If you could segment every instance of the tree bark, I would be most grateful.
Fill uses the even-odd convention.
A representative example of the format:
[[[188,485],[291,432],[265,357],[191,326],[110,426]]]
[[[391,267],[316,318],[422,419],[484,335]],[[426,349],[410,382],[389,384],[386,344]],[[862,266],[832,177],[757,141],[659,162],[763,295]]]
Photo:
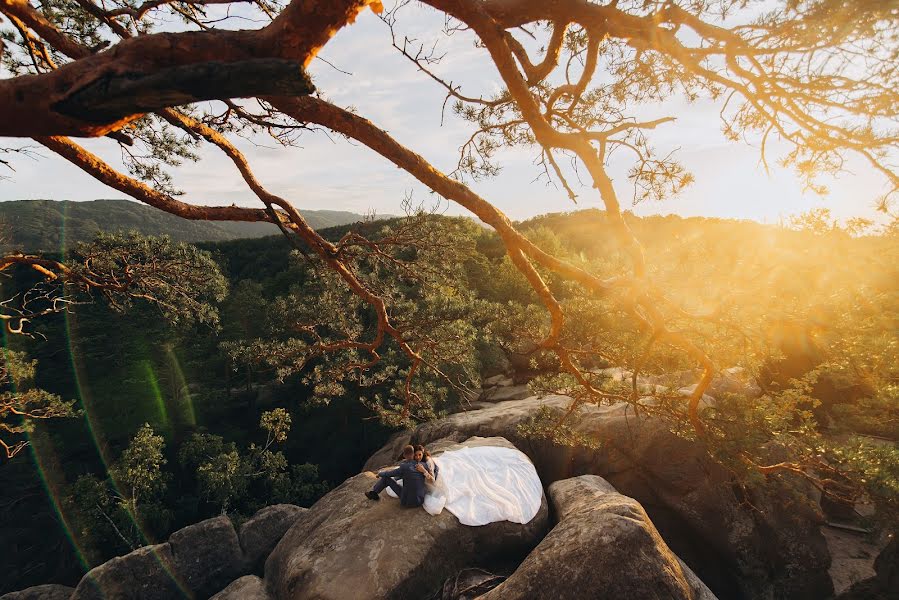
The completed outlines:
[[[312,86],[303,70],[327,41],[342,27],[353,22],[358,12],[368,5],[368,0],[293,0],[270,25],[258,30],[216,30],[142,35],[124,40],[107,50],[93,54],[67,38],[23,0],[0,0],[0,12],[15,15],[51,43],[63,41],[60,50],[76,60],[47,73],[21,76],[0,81],[0,137],[68,136],[94,137],[108,134],[152,110],[203,100],[264,95],[283,87],[279,93],[311,93]],[[262,63],[256,60],[281,59]]]

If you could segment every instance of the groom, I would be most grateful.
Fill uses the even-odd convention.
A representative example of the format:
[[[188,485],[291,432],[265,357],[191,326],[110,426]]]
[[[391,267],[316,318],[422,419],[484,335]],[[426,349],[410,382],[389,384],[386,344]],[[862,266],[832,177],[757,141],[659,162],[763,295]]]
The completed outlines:
[[[421,457],[416,457],[414,446],[408,445],[403,448],[403,460],[398,467],[387,471],[378,472],[379,479],[374,485],[372,489],[365,494],[370,500],[380,500],[379,493],[389,486],[400,499],[401,505],[405,507],[418,507],[423,504],[425,495],[425,479],[428,473],[420,464]],[[395,481],[393,477],[401,477],[402,485]]]

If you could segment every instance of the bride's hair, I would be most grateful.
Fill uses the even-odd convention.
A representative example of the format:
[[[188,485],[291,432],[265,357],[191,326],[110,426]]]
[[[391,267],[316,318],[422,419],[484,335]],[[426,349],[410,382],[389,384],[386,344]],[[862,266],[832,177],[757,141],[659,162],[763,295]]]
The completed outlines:
[[[430,454],[425,447],[425,446],[419,444],[415,446],[415,450],[416,452],[421,451],[423,454],[423,459],[426,460],[431,458]]]

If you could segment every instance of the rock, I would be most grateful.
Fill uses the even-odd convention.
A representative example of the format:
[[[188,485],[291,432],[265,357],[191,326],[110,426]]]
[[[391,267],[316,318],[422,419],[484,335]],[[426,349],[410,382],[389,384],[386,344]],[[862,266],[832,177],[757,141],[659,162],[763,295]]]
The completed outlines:
[[[610,367],[608,368],[600,369],[599,372],[610,379],[615,382],[622,382],[626,380],[630,380],[634,373],[621,367]],[[651,381],[646,383],[652,383]]]
[[[487,378],[498,375],[505,375],[512,369],[512,365],[506,353],[496,346],[485,348],[488,352],[483,356],[481,377]]]
[[[140,548],[124,556],[114,558],[88,572],[82,579],[71,596],[72,600],[162,600],[174,598],[207,598],[244,573],[243,553],[236,533],[228,517],[221,516],[189,526],[172,534],[167,543]]]
[[[657,394],[663,394],[669,390],[669,388],[665,386],[657,384],[647,383],[638,383],[637,388],[638,392],[645,395],[650,396]]]
[[[486,390],[480,397],[480,400],[484,402],[495,402],[511,400],[520,400],[528,397],[532,395],[527,384],[515,385],[510,385],[503,387],[497,387]]]
[[[244,568],[243,554],[237,534],[229,518],[224,515],[200,522],[177,531],[170,536],[169,540],[175,568],[185,586],[198,597],[205,598],[216,592],[238,577],[245,573]]]
[[[510,377],[505,374],[500,374],[484,379],[482,383],[482,387],[485,388],[491,387],[499,385],[512,385],[513,381],[511,377]]]
[[[243,550],[243,556],[246,571],[255,571],[263,565],[265,560],[296,519],[308,509],[289,504],[279,504],[263,508],[241,526],[239,532],[240,545]]]
[[[254,575],[247,575],[236,580],[229,585],[223,590],[212,597],[210,600],[272,600],[265,588],[263,581],[258,577]]]
[[[725,394],[734,394],[754,398],[761,395],[762,391],[758,384],[747,370],[742,367],[731,367],[716,373],[706,391],[707,396],[719,397]],[[688,393],[692,393],[702,373],[697,370],[685,370],[658,375],[648,376],[640,379],[647,384],[652,384],[677,389],[682,392],[688,388]]]
[[[899,537],[894,535],[892,539],[878,556],[874,565],[876,574],[876,578],[882,590],[891,592],[894,598],[899,598]]]
[[[538,514],[527,524],[500,522],[478,527],[465,527],[447,510],[433,517],[421,509],[402,509],[396,501],[384,497],[376,503],[363,495],[374,483],[374,473],[364,473],[349,479],[326,495],[300,516],[269,557],[265,566],[265,578],[270,591],[279,599],[312,598],[321,600],[353,598],[359,600],[390,598],[425,598],[437,591],[448,577],[465,567],[488,563],[499,556],[523,556],[535,546],[545,531],[548,521],[548,510],[545,498]],[[460,445],[447,441],[431,444],[433,450],[481,445],[510,447],[509,441],[498,438],[486,439],[474,438]]]
[[[53,584],[47,584],[28,588],[20,591],[12,592],[0,596],[0,600],[69,600],[75,590],[70,587]]]
[[[751,398],[758,398],[762,393],[761,388],[746,369],[742,367],[733,367],[723,370],[714,376],[706,393],[714,397],[719,397],[725,394],[734,394]]]
[[[893,535],[891,540],[875,559],[874,563],[875,575],[855,584],[845,592],[838,596],[836,600],[899,600],[899,537]]]
[[[715,398],[707,394],[703,394],[699,403],[700,410],[715,406]],[[691,385],[683,387],[678,390],[679,394],[685,397],[691,397],[696,389],[698,384],[691,384]]]
[[[875,585],[863,594],[857,593],[863,588],[859,584],[868,580],[873,584],[876,578],[875,561],[889,541],[862,531],[826,525],[821,528],[827,542],[832,560],[829,572],[838,598],[871,598],[876,596],[872,590],[878,586]],[[850,589],[854,591],[855,595],[849,594]]]
[[[564,600],[586,598],[620,598],[680,600],[715,600],[715,596],[668,548],[640,504],[633,499],[617,493],[609,483],[597,476],[586,475],[553,483],[549,489],[552,504],[559,522],[505,582],[482,596],[480,600]]]
[[[853,497],[852,488],[844,484],[837,481],[831,481],[823,484],[820,496],[820,505],[822,510],[828,519],[847,523],[851,523],[855,518],[855,507],[856,501]]]
[[[114,558],[92,569],[81,579],[70,600],[167,600],[184,597],[185,592],[178,584],[174,575],[172,551],[167,543],[140,548],[124,556]]]
[[[475,568],[466,568],[445,581],[438,596],[432,596],[431,600],[476,600],[488,591],[498,586],[507,577],[492,573],[483,569]]]
[[[662,420],[636,415],[630,405],[585,406],[571,423],[575,431],[598,441],[599,448],[563,448],[546,442],[522,438],[517,427],[533,418],[543,406],[554,412],[565,409],[572,401],[563,395],[494,403],[486,408],[459,413],[419,426],[410,437],[413,442],[426,444],[442,438],[459,440],[474,436],[503,436],[531,457],[545,485],[580,474],[594,474],[604,477],[621,493],[639,501],[673,551],[685,561],[720,598],[774,598],[816,599],[832,596],[833,586],[827,571],[831,560],[820,529],[821,517],[814,504],[776,488],[740,489],[727,470],[713,462],[699,446],[672,434]]]
[[[411,435],[411,431],[400,431],[392,436],[384,446],[367,460],[363,467],[362,471],[375,471],[383,467],[399,462],[399,458],[402,454],[402,448],[410,443]]]
[[[899,538],[894,533],[891,539],[877,557],[874,562],[875,575],[855,584],[845,592],[837,597],[837,600],[899,600]]]
[[[671,388],[680,388],[690,384],[695,384],[701,375],[701,371],[697,370],[685,370],[655,375],[645,376],[646,383],[661,385]]]
[[[263,384],[258,387],[256,401],[261,406],[266,406],[272,403],[278,386],[273,384]]]
[[[518,347],[513,351],[509,351],[506,355],[511,371],[516,374],[530,374],[535,372],[535,365],[531,364],[535,352],[538,348],[536,343],[532,341],[523,339],[519,340]]]

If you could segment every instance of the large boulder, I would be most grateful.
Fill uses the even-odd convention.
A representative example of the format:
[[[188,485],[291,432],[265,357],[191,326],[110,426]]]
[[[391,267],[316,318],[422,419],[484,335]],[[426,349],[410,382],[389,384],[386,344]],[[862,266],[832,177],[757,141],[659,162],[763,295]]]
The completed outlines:
[[[482,387],[486,389],[495,386],[510,386],[514,384],[514,378],[503,373],[484,379],[482,383]]]
[[[140,548],[124,556],[114,558],[92,569],[81,579],[70,600],[166,600],[185,597],[187,591],[178,584],[173,568],[173,558],[169,543]]]
[[[243,555],[237,534],[229,518],[225,515],[205,520],[177,531],[170,536],[169,541],[175,568],[186,588],[199,598],[207,598],[244,573],[244,564]]]
[[[279,504],[266,507],[260,510],[240,527],[239,534],[240,545],[243,550],[243,557],[246,570],[254,572],[264,564],[265,560],[289,528],[306,509],[301,507],[289,504]]]
[[[385,445],[368,459],[364,465],[362,471],[374,471],[389,465],[396,464],[401,456],[403,447],[409,444],[411,439],[411,433],[407,431],[400,431],[392,436]]]
[[[268,594],[263,581],[258,576],[252,575],[247,575],[236,580],[214,596],[209,600],[272,600]]]
[[[616,489],[640,502],[673,551],[692,567],[719,597],[763,600],[776,598],[817,599],[833,596],[833,586],[828,574],[830,555],[820,530],[821,518],[814,505],[773,485],[750,489],[737,485],[730,472],[710,459],[700,446],[670,432],[665,422],[636,413],[630,405],[584,406],[570,425],[578,433],[595,440],[599,447],[563,448],[550,443],[523,437],[519,428],[543,410],[558,413],[569,406],[571,398],[555,395],[546,397],[496,403],[477,410],[462,412],[419,426],[408,439],[414,443],[429,444],[444,437],[460,441],[472,436],[503,436],[531,457],[544,484],[583,474],[595,474],[606,478]]]
[[[845,592],[838,596],[838,600],[899,600],[899,536],[894,535],[874,561],[875,576],[856,583]]]
[[[478,527],[463,526],[448,510],[434,517],[419,509],[403,509],[397,501],[385,497],[376,503],[363,495],[375,482],[374,473],[363,473],[349,479],[326,495],[300,516],[269,557],[265,566],[265,579],[270,592],[280,600],[307,599],[330,600],[353,598],[357,600],[426,598],[439,589],[445,579],[463,567],[488,564],[495,559],[526,555],[542,538],[548,523],[548,509],[545,497],[537,515],[527,524],[500,522]],[[476,439],[460,444],[432,444],[432,451],[479,445],[511,447],[508,441],[498,438]]]
[[[480,395],[480,400],[484,402],[497,402],[511,400],[518,400],[526,398],[532,395],[527,384],[513,385],[494,387],[486,390]]]
[[[114,558],[88,572],[79,583],[72,596],[72,600],[164,600],[174,598],[207,598],[244,573],[244,560],[238,537],[229,518],[221,516],[186,527],[172,534],[167,543],[143,547],[123,556]]]
[[[760,396],[762,391],[752,375],[748,370],[742,367],[732,367],[723,369],[715,374],[706,392],[710,397],[719,397],[725,394],[734,394],[754,398]],[[671,389],[683,389],[689,387],[692,391],[701,375],[701,370],[685,370],[660,375],[640,376],[639,381],[645,384],[656,385]],[[629,376],[630,372],[624,372]]]
[[[721,396],[725,394],[734,394],[754,398],[758,397],[762,394],[762,390],[749,371],[742,367],[731,367],[716,374],[710,383],[707,393],[712,396]]]
[[[715,596],[669,549],[638,502],[616,492],[612,486],[598,476],[586,475],[553,483],[548,490],[558,523],[505,582],[482,596],[479,600],[576,600],[582,598],[629,598],[643,600],[715,600]]]
[[[894,536],[892,539],[878,556],[875,562],[875,567],[876,577],[880,586],[884,591],[892,594],[893,598],[899,598],[899,537]]]
[[[32,587],[22,590],[5,594],[0,596],[0,600],[69,600],[75,589],[65,586],[53,584]]]

